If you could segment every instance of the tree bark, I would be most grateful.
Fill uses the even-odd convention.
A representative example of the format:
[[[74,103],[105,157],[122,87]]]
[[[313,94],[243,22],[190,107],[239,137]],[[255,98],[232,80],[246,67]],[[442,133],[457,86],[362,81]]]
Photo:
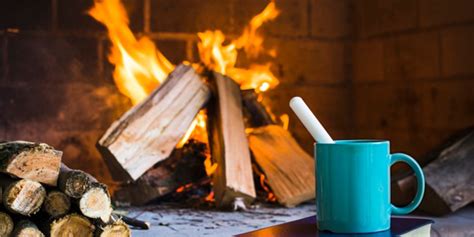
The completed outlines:
[[[91,184],[96,181],[93,177],[84,171],[71,169],[62,163],[58,180],[58,188],[67,195],[73,198],[80,198],[89,188]]]

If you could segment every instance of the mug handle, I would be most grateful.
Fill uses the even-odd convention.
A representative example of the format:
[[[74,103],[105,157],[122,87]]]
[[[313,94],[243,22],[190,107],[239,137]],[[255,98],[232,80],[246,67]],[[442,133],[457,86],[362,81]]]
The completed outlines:
[[[410,156],[402,153],[391,154],[390,160],[390,166],[398,162],[404,162],[408,164],[414,172],[416,176],[417,182],[417,192],[415,197],[413,201],[405,207],[397,207],[391,204],[391,213],[397,215],[402,215],[407,214],[411,212],[418,207],[422,200],[424,194],[425,188],[425,179],[421,168],[417,162]]]

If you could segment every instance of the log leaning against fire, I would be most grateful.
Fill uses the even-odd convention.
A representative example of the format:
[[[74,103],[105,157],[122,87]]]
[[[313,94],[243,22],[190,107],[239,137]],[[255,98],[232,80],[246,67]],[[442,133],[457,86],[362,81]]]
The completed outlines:
[[[298,144],[289,132],[275,123],[271,116],[262,104],[258,102],[256,94],[253,90],[247,90],[242,92],[246,112],[247,124],[255,128],[251,130],[248,136],[251,151],[256,162],[265,174],[268,183],[280,204],[291,207],[315,197],[315,174],[314,176],[315,164],[314,159],[305,152]]]
[[[59,170],[61,163],[62,152],[56,150],[47,144],[41,143],[35,143],[23,141],[12,141],[10,142],[4,142],[0,143],[0,172],[6,173],[21,178],[23,178],[39,182],[52,186],[56,186],[59,173]]]
[[[242,101],[239,86],[231,79],[218,73],[214,72],[211,77],[211,82],[213,94],[213,98],[208,108],[209,145],[210,145],[212,159],[218,164],[215,172],[213,175],[213,188],[215,195],[215,199],[217,206],[223,207],[231,205],[238,200],[242,200],[246,203],[251,202],[256,196],[253,178],[250,153],[246,135],[242,111]]]
[[[186,132],[199,111],[207,102],[210,96],[210,91],[208,87],[198,74],[191,66],[179,65],[168,77],[165,82],[149,95],[147,99],[134,107],[126,113],[107,130],[98,143],[98,148],[109,167],[114,178],[120,180],[129,179],[136,180],[156,163],[167,158]]]

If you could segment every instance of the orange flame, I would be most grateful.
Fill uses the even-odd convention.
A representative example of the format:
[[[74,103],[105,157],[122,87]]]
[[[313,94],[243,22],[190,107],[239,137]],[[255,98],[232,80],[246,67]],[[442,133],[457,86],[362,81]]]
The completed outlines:
[[[163,82],[174,67],[156,47],[152,40],[145,36],[137,38],[129,27],[129,18],[120,0],[95,0],[95,6],[87,12],[92,17],[106,26],[109,38],[112,44],[108,59],[115,67],[113,75],[116,84],[121,93],[130,98],[133,104],[139,103],[143,100],[158,86]],[[271,1],[262,12],[252,18],[243,31],[242,35],[229,43],[225,45],[226,37],[220,30],[197,33],[199,38],[198,47],[201,60],[208,68],[229,76],[235,80],[244,89],[254,89],[260,93],[276,86],[279,82],[270,70],[271,64],[252,64],[247,68],[236,67],[237,58],[239,51],[244,51],[249,58],[255,58],[264,53],[274,57],[275,50],[265,50],[263,46],[263,38],[259,31],[263,24],[276,18],[279,14],[274,1]],[[201,111],[177,146],[182,147],[190,137],[207,143],[206,118],[205,112]],[[216,170],[216,164],[212,164],[211,159],[206,159],[206,172],[210,175]]]
[[[215,196],[213,191],[212,191],[205,197],[205,201],[210,202],[214,202],[215,200]]]
[[[112,45],[111,52],[108,59],[115,66],[114,77],[115,82],[120,92],[131,99],[133,104],[137,104],[147,97],[157,86],[165,80],[167,76],[174,68],[174,67],[155,46],[153,42],[146,36],[137,39],[129,28],[129,20],[126,12],[120,0],[96,0],[93,8],[88,13],[94,18],[106,26]]]
[[[225,36],[220,30],[202,32],[198,34],[199,39],[198,48],[201,61],[209,68],[222,74],[227,75],[234,79],[240,85],[242,89],[255,89],[258,91],[265,91],[276,86],[279,82],[270,70],[270,64],[258,65],[260,64],[252,64],[247,68],[239,68],[235,67],[237,60],[238,50],[243,49],[248,57],[255,58],[265,51],[263,47],[263,38],[258,32],[259,28],[266,22],[274,19],[278,16],[279,12],[276,7],[272,0],[264,10],[253,18],[240,37],[228,44],[224,46]],[[274,55],[274,51],[268,51],[268,54]]]

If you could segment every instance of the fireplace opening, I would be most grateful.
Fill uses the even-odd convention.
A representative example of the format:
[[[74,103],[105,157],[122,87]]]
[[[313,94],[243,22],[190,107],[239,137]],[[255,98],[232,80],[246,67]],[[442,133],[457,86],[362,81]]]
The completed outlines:
[[[287,105],[293,96],[303,97],[334,139],[370,138],[390,140],[391,150],[409,153],[424,167],[436,161],[437,148],[454,134],[473,125],[473,48],[470,44],[473,34],[472,4],[459,1],[451,5],[446,1],[425,1],[279,0],[245,1],[151,0],[100,0],[93,1],[28,0],[17,2],[2,3],[0,14],[0,135],[4,141],[22,140],[44,142],[63,152],[63,162],[72,168],[87,171],[109,186],[115,206],[144,207],[163,203],[205,209],[246,210],[268,205],[276,208],[310,206],[315,197],[315,177],[314,140]],[[414,180],[407,166],[396,164],[392,171],[392,199],[404,205],[412,199]],[[459,207],[448,202],[439,213],[451,212]],[[437,204],[427,203],[422,209],[429,209]]]

